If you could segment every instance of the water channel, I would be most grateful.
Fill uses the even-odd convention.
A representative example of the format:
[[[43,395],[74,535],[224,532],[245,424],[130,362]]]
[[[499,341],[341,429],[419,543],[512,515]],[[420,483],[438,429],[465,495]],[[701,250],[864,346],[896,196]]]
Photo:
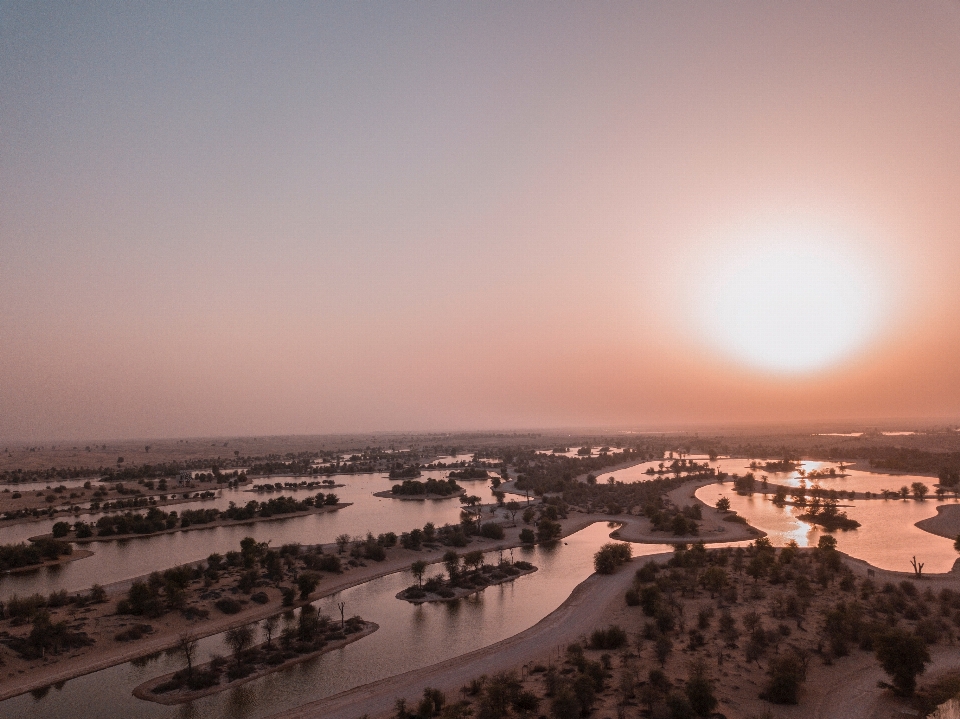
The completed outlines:
[[[0,597],[65,590],[69,592],[85,590],[95,583],[104,585],[142,575],[180,563],[203,559],[213,552],[224,553],[238,548],[240,540],[247,536],[278,546],[285,543],[315,544],[332,542],[340,534],[356,535],[392,531],[398,533],[420,527],[431,521],[438,525],[458,523],[462,504],[456,499],[413,501],[374,497],[373,493],[390,489],[396,483],[381,473],[335,476],[335,480],[344,486],[333,490],[343,502],[351,502],[352,506],[330,513],[174,533],[126,540],[76,545],[94,552],[93,556],[56,567],[0,577]],[[233,500],[239,505],[254,499],[261,501],[280,495],[306,497],[328,489],[319,489],[260,493],[225,488],[219,498],[170,506],[168,510],[217,507],[223,509]],[[0,527],[0,544],[25,541],[27,537],[50,532],[55,519]],[[486,502],[493,502],[489,482],[460,481],[469,494],[479,496]],[[304,479],[290,477],[258,478],[253,483],[262,484],[274,480],[283,482]],[[421,478],[446,476],[447,471],[428,471]],[[82,515],[89,522],[92,515]]]
[[[134,716],[216,719],[223,717],[261,717],[385,677],[452,658],[523,631],[554,610],[592,570],[592,555],[612,529],[600,522],[553,545],[515,551],[515,555],[538,564],[541,571],[450,604],[414,606],[393,597],[413,580],[409,572],[397,572],[316,602],[322,612],[334,615],[336,602],[345,601],[348,615],[358,614],[381,625],[380,631],[347,647],[229,691],[173,709],[132,698],[131,689],[146,679],[181,668],[180,656],[164,654],[147,661],[123,664],[39,692],[0,702],[0,716],[62,718],[92,715],[104,719]],[[456,500],[404,501],[371,496],[395,484],[380,473],[335,477],[346,486],[333,490],[351,506],[334,513],[89,545],[96,555],[61,567],[0,578],[0,596],[65,589],[72,591],[123,580],[158,569],[236,548],[241,538],[248,535],[273,544],[331,542],[338,535],[406,531],[432,521],[437,524],[458,522],[461,505]],[[957,556],[951,541],[918,530],[913,523],[936,513],[937,500],[918,501],[877,500],[848,502],[847,514],[863,524],[857,531],[835,533],[842,550],[882,568],[909,571],[909,558],[916,554],[930,572],[948,572]],[[793,507],[778,508],[760,496],[737,496],[729,483],[701,487],[696,496],[712,506],[721,495],[729,498],[735,510],[768,534],[776,546],[793,539],[803,546],[815,545],[821,530],[796,519]],[[890,489],[916,481],[934,482],[931,478],[897,477],[851,471],[851,477],[819,481],[823,487],[864,490],[878,483]],[[180,505],[172,508],[224,506],[272,496],[225,489],[218,499]],[[0,528],[0,544],[49,531],[53,520]],[[641,481],[651,478],[643,472],[657,461],[599,475],[602,482],[611,474],[621,481]],[[200,661],[214,654],[228,654],[221,634],[201,640]],[[711,464],[731,474],[749,471],[748,460],[722,460]],[[492,499],[488,482],[463,482],[469,493]],[[634,555],[645,555],[667,550],[661,545],[633,545]],[[773,482],[800,482],[795,473],[768,474]],[[282,492],[301,496],[308,490]],[[442,476],[447,472],[429,472],[425,476]],[[808,471],[821,465],[804,463]]]
[[[377,632],[355,643],[292,668],[180,707],[167,707],[133,698],[131,690],[146,679],[182,668],[181,656],[166,653],[146,663],[127,663],[72,680],[41,695],[26,694],[0,703],[0,715],[28,719],[73,719],[78,716],[96,716],[100,719],[125,719],[132,716],[195,719],[238,717],[254,719],[393,675],[432,664],[481,648],[523,631],[557,608],[580,582],[593,573],[592,558],[598,547],[608,540],[612,527],[606,523],[597,523],[550,545],[514,551],[516,559],[525,559],[539,566],[539,571],[456,602],[415,606],[395,598],[394,594],[415,581],[408,571],[392,574],[346,590],[316,603],[322,613],[336,615],[336,602],[344,601],[348,615],[358,614],[381,625]],[[220,634],[202,640],[200,648],[201,662],[213,654],[230,655]],[[664,545],[634,545],[634,555],[647,555],[670,550]],[[495,563],[499,556],[493,551],[486,561]]]

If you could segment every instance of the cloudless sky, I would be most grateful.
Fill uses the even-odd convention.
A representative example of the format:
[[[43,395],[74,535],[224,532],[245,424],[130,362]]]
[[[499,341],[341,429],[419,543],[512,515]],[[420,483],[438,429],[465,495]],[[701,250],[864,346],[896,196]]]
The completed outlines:
[[[657,427],[748,421],[890,417],[957,418],[960,410],[960,4],[954,2],[336,3],[6,3],[0,4],[0,439],[93,438],[592,425]],[[877,331],[831,365],[791,375],[759,370],[722,351],[701,319],[727,281],[725,258],[738,255],[742,236],[785,224],[841,238],[843,263],[870,268],[880,287]]]

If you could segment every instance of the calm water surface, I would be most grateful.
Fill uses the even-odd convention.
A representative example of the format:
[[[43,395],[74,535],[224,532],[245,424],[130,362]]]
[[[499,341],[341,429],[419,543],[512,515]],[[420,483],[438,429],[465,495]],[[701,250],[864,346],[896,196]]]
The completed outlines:
[[[163,655],[144,666],[125,664],[69,681],[60,688],[53,687],[42,698],[26,695],[0,703],[0,717],[68,719],[91,716],[100,719],[125,719],[129,717],[174,717],[212,719],[239,717],[254,719],[386,677],[439,662],[488,645],[523,631],[557,608],[576,586],[592,573],[592,555],[608,538],[612,526],[599,522],[555,544],[515,552],[515,556],[535,563],[540,571],[457,602],[416,606],[396,599],[394,594],[415,581],[409,572],[396,573],[344,591],[316,603],[322,613],[337,615],[336,602],[345,601],[347,615],[358,614],[379,624],[381,628],[372,635],[342,649],[215,696],[174,708],[135,699],[130,693],[135,686],[149,678],[181,668],[183,663],[178,655]],[[220,634],[201,641],[200,654],[206,659],[213,653],[230,655]],[[645,555],[670,550],[662,545],[634,545],[634,554]],[[499,554],[491,552],[487,561],[495,563]]]
[[[936,515],[937,499],[928,499],[924,501],[876,500],[843,501],[849,517],[862,523],[858,529],[831,533],[837,540],[839,549],[880,568],[899,571],[912,571],[910,560],[914,555],[925,564],[925,571],[938,573],[950,571],[957,559],[952,540],[931,534],[913,526],[916,522]],[[774,545],[780,546],[793,539],[801,546],[815,546],[824,530],[796,518],[797,508],[790,506],[779,508],[761,495],[739,496],[727,483],[707,485],[696,491],[696,497],[712,507],[721,496],[728,497],[733,508],[754,526],[767,532]],[[955,503],[952,499],[942,503]]]
[[[335,479],[346,486],[333,490],[343,502],[353,502],[352,506],[331,513],[227,527],[210,528],[115,542],[100,542],[77,546],[94,551],[94,556],[57,567],[0,578],[0,597],[58,590],[77,591],[86,589],[95,583],[106,584],[127,579],[181,563],[203,559],[213,552],[224,553],[238,548],[241,539],[249,535],[274,546],[294,542],[303,544],[330,543],[343,532],[355,536],[368,532],[409,531],[431,521],[438,525],[459,522],[461,506],[457,499],[406,501],[372,496],[373,492],[388,490],[396,483],[379,473],[339,476]],[[242,504],[252,499],[263,500],[283,494],[303,497],[327,490],[319,489],[258,494],[239,490],[224,489],[221,498],[175,505],[171,509],[226,507],[230,501]],[[23,541],[28,537],[50,532],[55,519],[0,528],[0,543]],[[470,494],[481,496],[485,502],[493,501],[490,486],[487,481],[463,481],[463,485]],[[445,476],[447,471],[424,472],[424,478]],[[276,481],[292,481],[290,477],[277,477]],[[267,483],[268,478],[258,478],[255,483]]]

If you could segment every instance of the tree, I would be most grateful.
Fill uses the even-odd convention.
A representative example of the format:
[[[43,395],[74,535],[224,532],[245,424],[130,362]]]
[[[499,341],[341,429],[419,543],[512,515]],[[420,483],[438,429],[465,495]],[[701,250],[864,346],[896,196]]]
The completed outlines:
[[[465,553],[463,560],[465,566],[472,567],[476,570],[482,566],[484,562],[483,552],[480,550],[476,550]]]
[[[701,583],[710,593],[713,599],[717,593],[722,591],[729,584],[729,579],[727,573],[722,567],[716,566],[711,566],[704,571],[701,577]]]
[[[342,534],[337,536],[335,540],[338,550],[338,554],[343,554],[346,548],[350,544],[351,539],[349,534]]]
[[[225,634],[225,642],[231,647],[238,665],[240,665],[243,652],[251,646],[253,639],[253,632],[248,624],[228,630]]]
[[[506,503],[506,508],[510,515],[511,521],[515,522],[515,518],[517,513],[520,509],[520,503],[514,500],[512,500]]]
[[[272,638],[279,624],[280,619],[279,615],[274,614],[264,619],[263,628],[267,636],[267,646],[272,647]]]
[[[429,564],[424,560],[417,560],[411,564],[411,571],[417,579],[418,583],[418,586],[422,588],[422,582],[423,576]]]
[[[193,673],[192,662],[197,650],[198,641],[187,634],[183,633],[178,637],[177,649],[183,654],[187,664],[187,671],[188,677],[192,677]]]
[[[657,637],[655,644],[655,652],[657,659],[660,663],[661,667],[665,666],[666,661],[673,648],[673,641],[667,636],[663,634]]]
[[[716,506],[717,511],[726,512],[730,510],[731,505],[730,501],[728,497],[722,497],[717,500],[715,507]]]
[[[314,591],[319,583],[320,579],[319,575],[313,572],[304,572],[297,578],[297,584],[300,591],[300,599],[304,600],[308,599],[310,593]]]
[[[707,676],[705,665],[702,660],[694,663],[692,667],[692,673],[686,684],[685,693],[693,711],[699,716],[707,716],[711,714],[719,702],[714,695],[712,683]]]
[[[770,678],[761,698],[776,704],[797,704],[799,700],[799,694],[802,684],[806,677],[806,666],[803,658],[794,651],[790,651],[776,656],[770,661],[768,672]]]
[[[531,544],[535,543],[536,539],[535,532],[529,528],[525,528],[520,531],[519,538],[522,544]]]
[[[914,482],[911,486],[911,490],[916,500],[922,501],[928,493],[929,489],[926,485],[921,482]]]
[[[926,664],[930,662],[930,657],[923,639],[900,628],[893,628],[877,637],[875,641],[877,657],[884,671],[891,676],[893,692],[899,696],[912,696],[916,686],[916,677],[924,671]]]

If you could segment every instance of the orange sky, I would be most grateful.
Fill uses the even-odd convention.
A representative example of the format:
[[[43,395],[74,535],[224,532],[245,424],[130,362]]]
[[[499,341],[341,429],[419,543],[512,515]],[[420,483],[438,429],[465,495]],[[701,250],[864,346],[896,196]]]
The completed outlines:
[[[0,7],[0,409],[1,440],[569,426],[664,428],[734,422],[892,418],[956,420],[960,414],[960,3],[655,3],[451,5],[325,4],[318,8],[93,9],[23,2]],[[845,313],[828,298],[841,285],[871,313],[875,327],[829,325],[852,345],[820,366],[786,373],[747,362],[724,322],[761,309],[760,328],[791,328],[776,318],[777,299],[804,284],[788,273],[760,285],[735,274],[756,248],[772,246],[786,225],[803,250],[823,231],[841,267],[814,271],[801,298],[824,300],[823,327]],[[862,292],[854,281],[863,267],[874,283]],[[745,285],[750,307],[731,300]],[[756,351],[776,350],[764,334]],[[821,283],[838,272],[851,282]]]

